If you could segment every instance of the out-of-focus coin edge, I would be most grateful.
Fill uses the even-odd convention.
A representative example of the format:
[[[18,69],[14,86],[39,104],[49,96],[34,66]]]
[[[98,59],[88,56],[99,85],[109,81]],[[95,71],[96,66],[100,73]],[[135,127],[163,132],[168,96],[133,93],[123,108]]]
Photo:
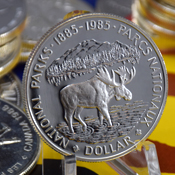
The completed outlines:
[[[147,19],[160,26],[170,30],[174,30],[175,28],[175,17],[173,18],[171,18],[169,17],[157,10],[153,7],[148,4],[147,1],[139,0],[137,6],[138,6],[137,10],[141,12],[139,13],[143,13],[141,14],[147,18]]]
[[[175,31],[167,29],[154,23],[148,19],[147,18],[140,10],[139,8],[138,10],[138,4],[134,4],[135,6],[134,5],[133,15],[133,19],[132,19],[137,25],[141,24],[141,28],[143,29],[143,28],[147,30],[145,31],[149,31],[152,35],[154,32],[154,35],[157,34],[161,36],[168,37],[174,39],[175,37]],[[142,23],[145,22],[144,24]]]
[[[4,64],[2,64],[4,65],[0,67],[0,78],[9,72],[16,66],[20,59],[21,46],[19,43],[19,46],[15,52],[12,56],[11,60]]]
[[[10,31],[7,32],[0,35],[0,46],[6,44],[8,42],[9,42],[22,33],[22,32],[26,26],[26,19],[28,17],[24,17],[26,18],[19,24],[19,26],[17,26]]]
[[[162,3],[164,0],[161,2],[162,1],[151,0],[147,0],[150,5],[154,8],[162,12],[163,13],[164,13],[173,17],[175,17],[175,12],[173,8],[171,8],[168,6],[163,5]]]

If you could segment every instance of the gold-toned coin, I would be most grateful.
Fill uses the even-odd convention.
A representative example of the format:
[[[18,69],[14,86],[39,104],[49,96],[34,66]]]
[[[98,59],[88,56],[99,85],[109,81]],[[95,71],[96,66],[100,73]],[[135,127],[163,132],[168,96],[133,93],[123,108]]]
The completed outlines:
[[[132,21],[136,23],[138,25],[142,27],[146,32],[151,33],[153,34],[151,35],[155,35],[157,34],[167,37],[174,38],[175,36],[175,31],[164,27],[160,25],[155,23],[155,22],[150,19],[147,18],[149,17],[145,15],[145,12],[143,8],[141,8],[141,4],[138,0],[137,3],[136,1],[133,7],[134,8],[133,13],[133,17]]]
[[[175,32],[171,30],[166,29],[153,23],[145,17],[140,12],[137,8],[137,6],[133,6],[133,7],[135,10],[133,12],[133,17],[132,21],[138,25],[149,34],[149,35],[154,41],[158,47],[161,51],[163,53],[173,53],[175,52],[174,47],[175,49]],[[134,5],[136,5],[135,3]]]
[[[1,46],[0,47],[0,64],[2,64],[2,62],[6,62],[8,57],[10,56],[8,55],[11,55],[21,42],[21,38],[19,36],[17,37],[16,37],[11,41]]]
[[[163,4],[164,3],[170,6],[175,7],[175,1],[173,0],[163,0]]]
[[[165,0],[161,1],[153,0],[147,0],[147,1],[150,5],[151,6],[155,9],[159,11],[165,15],[165,14],[170,16],[175,17],[175,11],[173,6],[167,5],[168,4],[164,2],[170,2],[175,4],[175,0],[173,3],[173,0]]]
[[[0,77],[4,76],[4,75],[12,70],[16,65],[19,61],[20,57],[19,58],[20,54],[21,44],[21,40],[20,36],[19,36],[15,38],[12,42],[8,43],[1,48],[0,49],[1,53],[0,54],[2,57],[0,57]]]
[[[167,15],[163,13],[161,13],[161,11],[156,10],[154,7],[149,4],[148,3],[147,1],[143,0],[139,0],[138,3],[138,12],[139,10],[141,14],[142,13],[143,16],[152,22],[164,28],[171,30],[175,30],[175,17],[173,17],[169,15]]]

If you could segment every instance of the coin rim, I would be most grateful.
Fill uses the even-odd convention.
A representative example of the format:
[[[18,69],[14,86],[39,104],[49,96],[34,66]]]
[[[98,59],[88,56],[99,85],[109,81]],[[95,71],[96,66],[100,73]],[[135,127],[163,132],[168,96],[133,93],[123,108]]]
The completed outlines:
[[[6,44],[6,43],[11,41],[12,40],[16,37],[19,36],[24,29],[27,23],[27,9],[26,2],[23,0],[21,1],[19,1],[23,3],[21,7],[23,7],[23,12],[24,12],[23,16],[21,20],[18,24],[19,25],[14,26],[14,27],[4,33],[1,33],[0,36],[0,46]]]
[[[158,48],[155,44],[153,40],[138,26],[132,22],[126,19],[112,14],[104,13],[91,13],[87,14],[84,14],[73,17],[65,20],[61,22],[54,26],[47,32],[42,37],[32,51],[27,62],[26,63],[24,71],[22,85],[23,85],[22,89],[23,97],[23,103],[27,114],[31,123],[34,127],[36,131],[44,142],[56,151],[64,155],[69,155],[69,153],[66,153],[66,151],[60,148],[54,146],[54,143],[50,140],[44,136],[44,133],[38,125],[34,119],[33,114],[31,110],[31,106],[29,104],[27,89],[28,79],[30,67],[36,53],[40,48],[41,44],[54,32],[60,27],[74,20],[80,20],[81,18],[85,19],[86,18],[96,17],[109,18],[115,20],[120,21],[130,26],[138,31],[147,39],[155,50],[155,51],[159,57],[160,62],[162,67],[162,72],[164,73],[165,81],[165,85],[164,92],[165,92],[159,112],[155,121],[151,128],[149,130],[141,140],[132,146],[124,152],[104,158],[91,158],[77,157],[78,160],[88,162],[96,162],[112,160],[113,159],[118,158],[127,154],[135,149],[138,144],[139,143],[147,138],[152,132],[158,123],[164,110],[168,92],[168,80],[167,73],[164,61],[162,56]]]

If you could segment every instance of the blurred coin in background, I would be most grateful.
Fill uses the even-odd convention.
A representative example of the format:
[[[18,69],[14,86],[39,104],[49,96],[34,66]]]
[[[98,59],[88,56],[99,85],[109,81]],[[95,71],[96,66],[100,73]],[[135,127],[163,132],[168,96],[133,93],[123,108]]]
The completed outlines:
[[[0,98],[4,99],[20,107],[21,107],[22,103],[21,90],[21,83],[18,77],[12,72],[11,72],[7,74],[1,78],[0,79]]]
[[[9,42],[4,45],[0,46],[0,77],[4,76],[5,74],[9,72],[16,66],[20,59],[21,42],[21,40],[20,36],[19,36],[15,38]]]
[[[21,39],[20,35],[23,30],[25,26],[26,12],[26,5],[25,1],[21,0],[11,0],[5,1],[7,0],[1,0],[0,3],[0,53],[0,77],[1,77],[12,70],[16,65],[19,61],[19,56],[21,45]]]
[[[11,0],[13,1],[7,0],[1,0],[0,3],[0,41],[0,46],[12,40],[21,33],[21,32],[25,26],[26,10],[26,4],[24,0]]]
[[[101,12],[105,12],[110,13],[124,17],[128,18],[131,14],[131,8],[132,0],[98,0],[97,3],[96,7],[96,11]]]
[[[138,25],[146,31],[152,38],[159,48],[162,53],[166,54],[166,53],[170,54],[175,53],[175,8],[174,4],[167,0],[160,0],[162,1],[154,0],[135,0],[132,6],[132,21]]]

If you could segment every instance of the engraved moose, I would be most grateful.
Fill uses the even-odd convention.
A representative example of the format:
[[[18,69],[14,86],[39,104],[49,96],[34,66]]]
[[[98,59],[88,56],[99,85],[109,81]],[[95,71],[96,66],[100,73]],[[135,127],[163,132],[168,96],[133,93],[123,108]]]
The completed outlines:
[[[108,104],[111,99],[115,96],[116,100],[121,100],[119,99],[124,98],[126,100],[131,100],[132,98],[132,93],[124,86],[129,83],[130,83],[136,74],[136,71],[134,67],[129,71],[128,67],[122,66],[116,70],[112,70],[112,79],[107,69],[105,67],[96,69],[98,70],[95,76],[88,80],[80,83],[74,84],[69,85],[65,87],[60,91],[61,99],[62,104],[64,108],[64,117],[69,127],[70,133],[74,133],[73,125],[72,123],[73,115],[76,120],[77,120],[82,124],[84,128],[83,128],[86,132],[87,127],[86,123],[81,119],[80,113],[82,112],[83,108],[97,108],[99,112],[99,118],[101,126],[103,123],[103,116],[108,122],[110,127],[112,124],[110,116],[108,110]],[[115,73],[119,75],[120,82],[116,82],[115,79]]]

